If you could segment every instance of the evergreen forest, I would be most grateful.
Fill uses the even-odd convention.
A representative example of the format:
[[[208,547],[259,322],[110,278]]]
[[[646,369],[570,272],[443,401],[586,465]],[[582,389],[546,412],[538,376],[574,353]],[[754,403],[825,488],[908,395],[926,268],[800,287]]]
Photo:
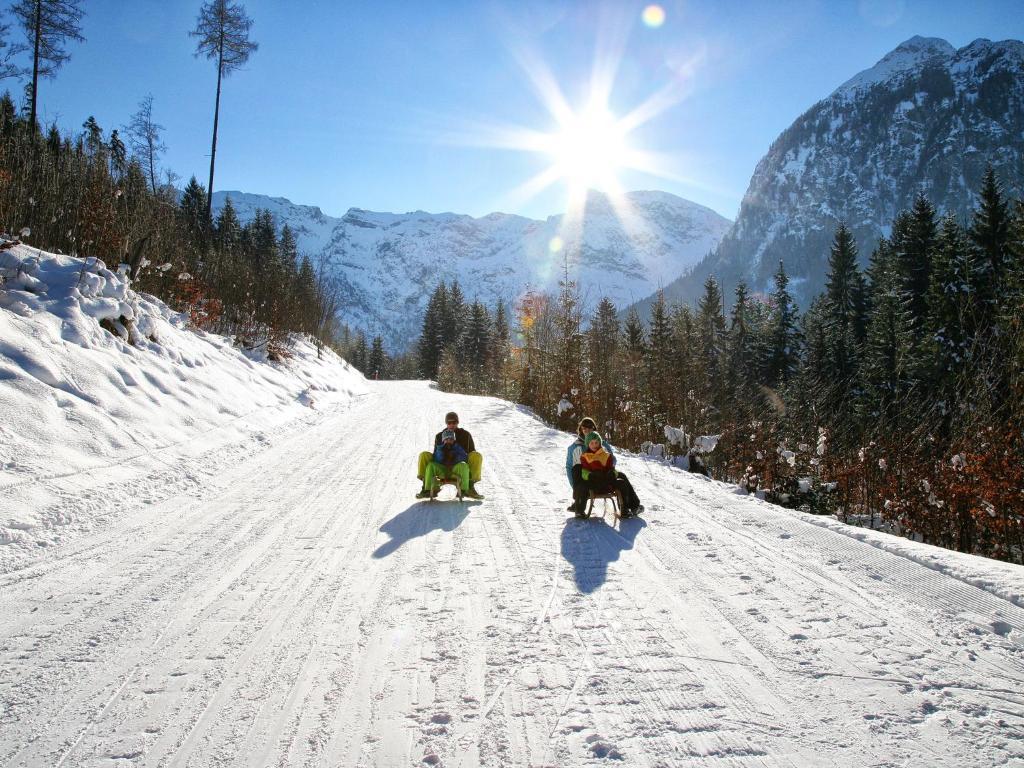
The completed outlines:
[[[646,319],[603,298],[585,312],[581,286],[564,279],[557,295],[527,292],[511,308],[500,303],[492,312],[478,301],[468,302],[459,283],[439,284],[425,312],[418,348],[419,373],[448,391],[494,395],[524,404],[553,426],[572,432],[583,415],[592,416],[615,445],[669,459],[785,505],[888,531],[944,547],[1020,563],[1024,555],[1024,202],[1008,200],[990,167],[970,221],[940,215],[923,194],[891,223],[891,235],[877,242],[864,270],[851,232],[840,223],[831,244],[826,288],[802,314],[796,305],[781,261],[768,294],[756,294],[741,282],[728,302],[714,276],[707,279],[698,306],[671,305],[660,295]]]

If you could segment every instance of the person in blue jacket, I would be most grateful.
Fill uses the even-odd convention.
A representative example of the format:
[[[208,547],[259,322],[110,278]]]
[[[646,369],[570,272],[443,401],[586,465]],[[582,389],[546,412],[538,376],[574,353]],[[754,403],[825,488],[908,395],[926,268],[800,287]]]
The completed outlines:
[[[470,470],[468,462],[468,455],[465,449],[456,442],[456,432],[451,429],[445,429],[441,435],[441,442],[435,446],[432,459],[425,469],[422,489],[415,498],[428,498],[436,493],[440,485],[440,479],[458,479],[462,494],[467,494],[470,487]]]
[[[567,509],[578,516],[582,516],[588,501],[590,487],[584,478],[580,455],[586,450],[584,442],[587,434],[596,431],[596,422],[591,417],[585,417],[578,423],[576,440],[567,448],[565,469],[568,480],[572,489],[573,501]],[[623,517],[635,516],[644,509],[627,478],[623,473],[616,471],[616,486],[621,492],[624,504]],[[602,447],[614,458],[614,452],[610,444],[602,438]]]

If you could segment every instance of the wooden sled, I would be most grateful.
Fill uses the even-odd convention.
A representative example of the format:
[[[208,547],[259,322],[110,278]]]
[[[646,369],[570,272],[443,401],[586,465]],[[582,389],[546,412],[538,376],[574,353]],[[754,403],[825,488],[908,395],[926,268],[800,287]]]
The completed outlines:
[[[446,485],[454,485],[456,489],[456,500],[463,502],[464,498],[460,483],[457,478],[438,478],[438,485],[437,490],[431,492],[429,499],[431,501],[436,500],[441,488]]]
[[[615,517],[621,518],[621,511],[623,507],[622,497],[617,489],[608,491],[601,493],[591,491],[589,495],[589,505],[585,513],[586,517],[592,517],[594,506],[596,500],[603,500],[603,504],[602,517],[607,509],[607,503],[610,499]]]

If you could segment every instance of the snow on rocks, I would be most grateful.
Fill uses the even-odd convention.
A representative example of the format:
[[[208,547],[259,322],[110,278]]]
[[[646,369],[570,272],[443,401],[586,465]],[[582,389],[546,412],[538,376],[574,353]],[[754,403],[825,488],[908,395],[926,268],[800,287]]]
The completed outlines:
[[[52,254],[20,244],[0,251],[0,494],[6,499],[0,517],[0,570],[6,570],[30,554],[67,538],[73,530],[87,530],[132,499],[141,504],[188,484],[261,430],[279,428],[313,409],[343,404],[367,391],[363,376],[327,349],[321,358],[309,342],[300,340],[287,364],[273,364],[238,349],[225,337],[186,328],[186,319],[153,297],[135,292],[123,272],[109,269],[101,260]],[[167,472],[168,464],[183,455],[195,463],[194,472]],[[163,491],[152,485],[163,471]]]

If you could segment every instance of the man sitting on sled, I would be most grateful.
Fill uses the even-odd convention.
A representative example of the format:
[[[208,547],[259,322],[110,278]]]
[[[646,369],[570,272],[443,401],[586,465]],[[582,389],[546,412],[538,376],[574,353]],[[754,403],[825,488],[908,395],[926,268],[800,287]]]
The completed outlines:
[[[485,498],[476,490],[475,485],[481,478],[483,455],[476,451],[472,436],[469,431],[459,427],[459,418],[456,412],[448,412],[445,417],[446,429],[438,433],[435,437],[435,449],[443,443],[442,437],[445,432],[451,430],[455,436],[455,444],[462,448],[467,456],[466,460],[469,470],[469,483],[468,490],[464,489],[464,495],[473,499]],[[416,498],[424,498],[429,496],[426,468],[434,458],[430,451],[424,451],[419,456],[417,478],[424,481],[424,490]]]
[[[415,498],[427,498],[435,496],[439,488],[441,479],[456,479],[459,483],[460,490],[463,495],[467,495],[470,487],[470,473],[467,454],[463,447],[456,443],[456,436],[453,430],[447,429],[442,432],[442,443],[436,446],[431,460],[425,468],[423,488]]]

